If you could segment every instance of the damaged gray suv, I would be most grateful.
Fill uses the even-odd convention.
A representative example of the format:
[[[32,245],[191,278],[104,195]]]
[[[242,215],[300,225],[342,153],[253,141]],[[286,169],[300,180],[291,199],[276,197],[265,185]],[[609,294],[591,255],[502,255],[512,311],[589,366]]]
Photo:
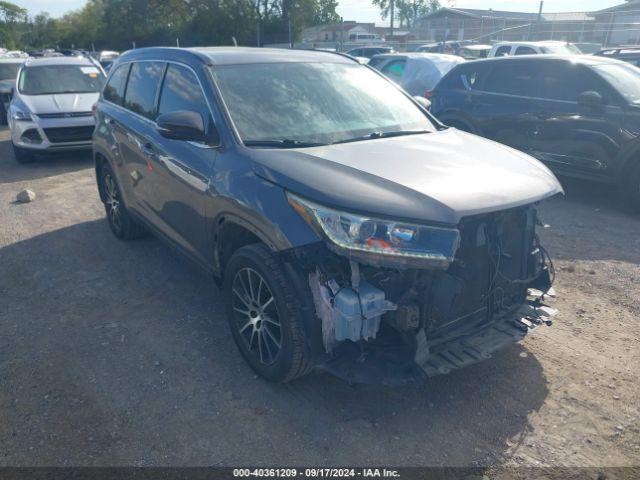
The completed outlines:
[[[222,286],[229,325],[242,356],[255,371],[271,381],[289,381],[320,368],[353,382],[399,385],[447,372],[487,358],[495,351],[523,338],[529,330],[551,318],[555,311],[543,303],[551,288],[553,267],[536,234],[538,202],[563,192],[555,176],[537,160],[507,147],[439,124],[418,102],[375,71],[346,56],[326,52],[235,48],[186,49],[152,48],[127,52],[114,63],[96,110],[96,128],[93,140],[97,182],[111,230],[119,239],[130,240],[152,231],[212,273]]]

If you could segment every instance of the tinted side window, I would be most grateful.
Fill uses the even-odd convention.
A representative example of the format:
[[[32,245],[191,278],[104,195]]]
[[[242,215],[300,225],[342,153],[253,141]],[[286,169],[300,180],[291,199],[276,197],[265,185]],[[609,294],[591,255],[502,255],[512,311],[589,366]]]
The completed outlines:
[[[114,71],[104,89],[103,96],[104,99],[118,105],[123,105],[124,100],[124,96],[127,78],[130,68],[130,64],[120,66]]]
[[[125,107],[130,110],[152,120],[156,119],[155,104],[157,90],[161,80],[164,67],[164,64],[160,62],[141,62],[132,64],[125,99]]]
[[[379,64],[384,60],[384,57],[380,57],[374,56],[375,57],[371,58],[368,64],[369,66],[374,67]]]
[[[489,92],[523,96],[535,96],[537,92],[536,77],[536,69],[533,63],[500,62],[502,64],[495,66],[488,76],[485,85],[485,91]]]
[[[518,46],[515,52],[515,55],[526,55],[537,54],[538,52],[534,49],[530,47],[526,46]]]
[[[441,80],[438,85],[438,89],[475,90],[479,90],[482,72],[485,70],[476,64],[473,68],[470,66],[466,66],[454,69]]]
[[[160,99],[158,114],[160,115],[175,111],[183,110],[199,112],[206,121],[209,117],[208,107],[203,93],[196,77],[188,68],[173,64],[170,64],[167,69]]]
[[[507,56],[509,55],[511,50],[511,46],[500,46],[496,51],[495,56],[498,57],[503,56]]]
[[[546,64],[540,71],[540,97],[549,99],[576,102],[579,94],[586,91],[596,91],[606,99],[610,98],[610,90],[605,83],[590,70],[581,65],[566,63],[555,62]]]
[[[406,60],[402,59],[393,61],[383,67],[381,71],[392,80],[397,83],[401,81],[405,68],[406,64]]]

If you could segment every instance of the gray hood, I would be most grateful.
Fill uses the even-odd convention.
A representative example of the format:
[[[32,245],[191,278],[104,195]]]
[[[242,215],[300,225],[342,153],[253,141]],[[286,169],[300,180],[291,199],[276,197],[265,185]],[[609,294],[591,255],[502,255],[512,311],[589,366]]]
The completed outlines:
[[[256,173],[292,191],[317,202],[355,212],[365,212],[390,217],[456,225],[462,217],[510,208],[535,202],[563,192],[561,185],[553,174],[540,162],[521,152],[483,138],[450,128],[434,133],[291,150],[253,150]]]
[[[81,93],[77,94],[61,94],[39,95],[21,95],[20,98],[31,113],[39,114],[44,113],[63,113],[88,112],[92,110],[92,106],[98,101],[99,93]]]

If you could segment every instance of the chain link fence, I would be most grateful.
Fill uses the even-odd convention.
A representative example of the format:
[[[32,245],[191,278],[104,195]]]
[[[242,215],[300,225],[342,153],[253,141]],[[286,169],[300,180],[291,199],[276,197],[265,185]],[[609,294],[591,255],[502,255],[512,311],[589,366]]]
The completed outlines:
[[[629,45],[640,45],[640,10],[588,12],[542,13],[544,14],[490,11],[486,14],[458,15],[444,10],[418,20],[414,28],[408,29],[398,25],[397,31],[402,35],[395,35],[393,41],[378,40],[370,43],[391,46],[400,51],[412,51],[423,45],[450,42],[466,42],[484,44],[491,44],[501,41],[538,41],[551,40],[575,43],[586,53],[591,53],[606,47]],[[349,41],[349,35],[346,31],[343,38],[338,37],[331,40],[317,40],[309,39],[302,43],[295,43],[294,48],[314,48],[335,49],[339,51],[348,51],[368,43]],[[290,45],[285,42],[270,45],[286,48]]]

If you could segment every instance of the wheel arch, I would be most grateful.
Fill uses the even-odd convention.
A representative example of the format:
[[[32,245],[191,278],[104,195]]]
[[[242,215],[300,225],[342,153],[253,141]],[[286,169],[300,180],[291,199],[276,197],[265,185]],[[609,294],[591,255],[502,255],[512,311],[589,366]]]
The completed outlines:
[[[106,196],[101,181],[102,171],[104,167],[108,162],[107,158],[99,152],[94,152],[94,164],[96,180],[97,185],[100,198],[103,203],[106,201]]]
[[[618,165],[616,175],[619,183],[624,184],[629,179],[629,175],[633,173],[640,165],[640,139],[637,139],[625,147],[619,155],[619,161],[615,163]]]
[[[225,213],[218,216],[214,222],[213,235],[212,233],[213,247],[214,272],[218,276],[222,276],[225,267],[231,257],[236,251],[244,246],[257,243],[261,243],[265,245],[272,251],[277,251],[283,249],[261,229],[254,225],[250,222],[232,213]]]
[[[439,120],[444,124],[451,127],[456,128],[475,134],[480,134],[479,130],[476,126],[474,121],[471,118],[471,117],[461,112],[453,111],[446,111],[439,115]],[[461,129],[460,126],[466,127]]]

